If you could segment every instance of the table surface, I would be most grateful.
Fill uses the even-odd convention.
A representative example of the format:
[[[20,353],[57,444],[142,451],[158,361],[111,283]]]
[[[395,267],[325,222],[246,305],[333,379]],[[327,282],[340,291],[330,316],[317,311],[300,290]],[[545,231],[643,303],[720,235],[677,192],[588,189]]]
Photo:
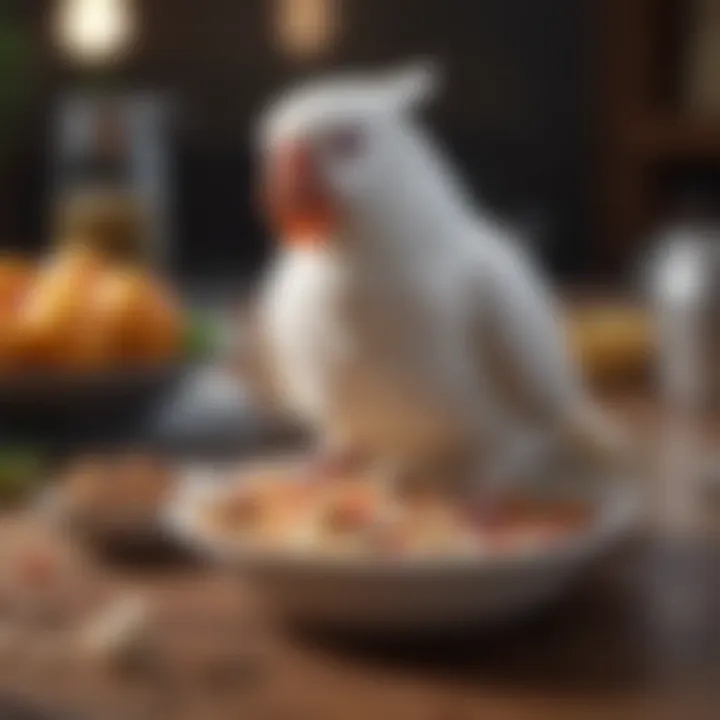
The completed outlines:
[[[283,628],[273,622],[240,578],[188,565],[157,567],[97,566],[85,580],[107,591],[128,587],[142,589],[158,612],[155,629],[159,653],[140,672],[115,673],[65,662],[42,661],[29,650],[0,654],[0,718],[37,717],[22,713],[24,702],[51,710],[49,717],[109,718],[296,720],[474,720],[635,718],[692,720],[717,717],[720,710],[720,545],[713,534],[715,505],[709,496],[702,504],[703,516],[686,536],[667,536],[653,512],[639,535],[601,562],[558,604],[512,626],[440,639],[398,643],[319,636]],[[623,412],[648,442],[660,416],[650,403],[625,402]],[[657,483],[650,478],[648,498],[657,498]]]

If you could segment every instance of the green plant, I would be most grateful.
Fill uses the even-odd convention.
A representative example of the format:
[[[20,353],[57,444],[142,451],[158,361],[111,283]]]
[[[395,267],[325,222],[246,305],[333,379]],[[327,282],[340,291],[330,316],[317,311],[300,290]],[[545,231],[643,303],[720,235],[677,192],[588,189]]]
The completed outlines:
[[[200,311],[195,310],[188,313],[185,328],[184,349],[186,357],[190,359],[206,359],[212,356],[219,349],[219,343],[217,323]]]
[[[36,448],[21,446],[1,446],[0,451],[0,506],[20,501],[35,489],[42,480],[45,459],[43,453]]]

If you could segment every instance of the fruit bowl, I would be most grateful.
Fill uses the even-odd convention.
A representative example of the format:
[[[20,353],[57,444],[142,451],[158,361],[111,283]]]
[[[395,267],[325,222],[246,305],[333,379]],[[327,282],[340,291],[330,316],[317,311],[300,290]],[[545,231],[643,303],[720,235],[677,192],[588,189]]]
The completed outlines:
[[[117,422],[132,423],[162,402],[198,363],[207,361],[216,349],[216,329],[210,319],[195,311],[181,311],[177,323],[182,326],[174,347],[156,358],[112,358],[93,364],[53,362],[52,358],[0,365],[0,424],[17,435],[45,433],[51,436],[62,435],[66,429],[80,421],[90,422],[89,430]]]
[[[115,407],[133,405],[138,402],[151,403],[170,390],[186,372],[189,364],[180,361],[81,371],[55,370],[51,372],[39,370],[17,371],[6,375],[0,374],[0,409],[5,411],[34,413],[48,411],[59,411],[67,415],[82,414],[86,408],[110,410]]]
[[[0,405],[54,407],[58,402],[83,405],[90,398],[106,396],[108,402],[164,386],[190,358],[197,356],[198,322],[184,307],[171,281],[138,262],[122,261],[106,256],[92,247],[70,245],[33,261],[0,256]]]

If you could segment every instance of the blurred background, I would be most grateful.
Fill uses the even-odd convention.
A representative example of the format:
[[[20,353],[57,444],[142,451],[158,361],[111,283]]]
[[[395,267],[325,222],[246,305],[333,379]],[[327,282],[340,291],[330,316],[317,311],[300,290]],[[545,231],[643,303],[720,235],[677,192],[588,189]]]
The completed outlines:
[[[234,282],[257,272],[269,250],[251,206],[249,130],[253,118],[270,96],[298,77],[337,67],[380,66],[418,56],[434,56],[445,66],[447,88],[431,119],[477,194],[532,232],[542,257],[558,276],[571,281],[618,276],[634,258],[647,232],[692,200],[693,206],[713,197],[720,139],[712,119],[720,101],[716,85],[718,9],[714,0],[542,0],[486,0],[470,3],[460,0],[286,0],[136,1],[4,0],[0,17],[2,231],[3,244],[35,249],[46,242],[53,187],[52,168],[62,150],[54,131],[69,96],[109,90],[126,95],[125,107],[147,93],[161,104],[163,119],[147,120],[135,133],[148,133],[146,154],[156,152],[153,142],[162,144],[162,163],[173,167],[166,180],[172,230],[168,259],[187,282],[213,278]]]
[[[159,104],[162,118],[141,120],[133,136],[146,134],[146,155],[161,151],[160,165],[173,167],[167,178],[156,180],[167,194],[172,232],[168,260],[189,282],[211,278],[232,281],[255,274],[267,255],[268,244],[251,206],[249,130],[254,117],[269,97],[298,77],[338,67],[381,66],[419,56],[435,56],[446,68],[446,92],[430,118],[477,194],[532,232],[542,257],[560,278],[572,280],[618,276],[634,258],[648,231],[688,205],[706,204],[713,197],[719,138],[712,119],[720,101],[714,81],[719,10],[713,0],[570,1],[485,0],[471,4],[460,0],[265,0],[196,2],[181,0],[83,2],[79,0],[5,0],[0,15],[2,91],[2,243],[34,250],[46,242],[53,195],[53,167],[63,149],[54,131],[69,97],[101,92],[123,94],[126,109],[148,94]]]
[[[705,32],[680,32],[678,25],[667,25],[673,3],[570,0],[484,0],[478,3],[461,0],[210,0],[202,4],[189,0],[100,0],[5,0],[0,11],[2,93],[0,229],[3,244],[33,250],[46,244],[56,183],[52,171],[65,149],[56,131],[69,98],[111,91],[125,96],[125,108],[148,94],[159,104],[162,117],[140,121],[131,144],[149,142],[146,153],[162,152],[157,162],[173,171],[145,167],[166,194],[171,232],[166,257],[186,283],[223,280],[233,283],[256,274],[270,247],[251,205],[249,132],[254,117],[270,97],[298,77],[338,67],[380,67],[420,56],[436,57],[445,68],[446,88],[430,119],[477,195],[532,233],[543,258],[558,276],[576,281],[617,269],[619,247],[624,261],[632,258],[651,190],[672,161],[712,160],[712,135],[708,135],[707,157],[684,125],[669,125],[660,113],[677,99],[682,109],[712,107],[712,97],[702,98],[702,78],[714,56],[696,46],[712,44]],[[688,28],[707,10],[707,1],[673,4],[685,12]],[[621,161],[618,157],[646,126],[654,136]],[[673,51],[673,61],[654,62],[654,49]],[[694,140],[685,147],[679,138]]]

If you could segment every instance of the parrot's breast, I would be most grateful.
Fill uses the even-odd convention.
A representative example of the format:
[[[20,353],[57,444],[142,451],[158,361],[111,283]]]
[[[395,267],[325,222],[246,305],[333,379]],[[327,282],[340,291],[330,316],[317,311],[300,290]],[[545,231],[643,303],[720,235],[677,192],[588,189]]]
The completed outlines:
[[[476,428],[473,378],[475,374],[462,347],[461,332],[451,308],[420,288],[400,282],[386,285],[376,279],[364,283],[331,258],[314,254],[296,255],[279,268],[271,285],[268,321],[279,383],[290,407],[322,431],[339,433],[381,453],[416,453],[458,441],[460,435],[471,435]]]

